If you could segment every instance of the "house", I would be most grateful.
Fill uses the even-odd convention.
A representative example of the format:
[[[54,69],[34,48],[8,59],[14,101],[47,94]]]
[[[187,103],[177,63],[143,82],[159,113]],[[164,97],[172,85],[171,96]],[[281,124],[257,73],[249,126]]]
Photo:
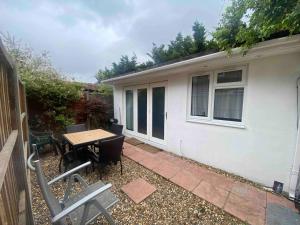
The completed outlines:
[[[165,150],[238,175],[272,188],[274,180],[283,183],[283,190],[289,192],[290,197],[295,197],[296,186],[299,176],[300,154],[299,112],[300,108],[300,97],[298,88],[300,84],[300,34],[295,36],[280,38],[259,43],[249,50],[246,55],[242,54],[240,49],[234,49],[230,55],[226,52],[219,52],[139,72],[105,80],[102,82],[114,86],[114,115],[125,127],[124,132],[126,136],[134,137]]]

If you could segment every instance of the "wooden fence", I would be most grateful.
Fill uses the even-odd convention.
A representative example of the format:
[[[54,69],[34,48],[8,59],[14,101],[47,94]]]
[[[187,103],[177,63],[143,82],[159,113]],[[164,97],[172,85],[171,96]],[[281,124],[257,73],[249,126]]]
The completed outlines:
[[[28,124],[27,115],[25,91],[24,87],[18,78],[12,61],[5,50],[0,39],[0,225],[34,224],[32,215],[30,184],[30,172],[26,166],[26,159],[28,158],[29,150]]]

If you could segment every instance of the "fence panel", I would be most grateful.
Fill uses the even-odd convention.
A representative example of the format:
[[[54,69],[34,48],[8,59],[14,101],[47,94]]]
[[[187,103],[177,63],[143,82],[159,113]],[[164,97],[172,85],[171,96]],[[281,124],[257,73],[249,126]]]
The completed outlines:
[[[24,87],[17,77],[12,61],[5,50],[0,39],[0,225],[34,224],[32,216],[30,187],[28,183],[30,173],[26,168],[26,160],[28,156],[28,127],[26,105],[26,99]]]

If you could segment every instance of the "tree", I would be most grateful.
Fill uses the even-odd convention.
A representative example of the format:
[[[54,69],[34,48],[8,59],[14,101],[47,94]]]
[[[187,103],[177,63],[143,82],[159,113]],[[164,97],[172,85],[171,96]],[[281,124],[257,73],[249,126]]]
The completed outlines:
[[[100,83],[102,82],[100,81],[113,77],[114,73],[113,75],[113,72],[106,67],[105,68],[104,70],[99,69],[96,75],[96,78],[99,84]]]
[[[243,17],[246,11],[245,2],[244,0],[233,0],[232,5],[226,8],[225,12],[222,17],[221,21],[215,32],[213,32],[213,36],[221,50],[229,50],[240,45],[239,41],[237,40],[237,36],[241,28],[245,26],[245,24],[242,20]]]
[[[133,55],[130,60],[129,58],[126,54],[125,56],[121,56],[120,61],[117,63],[112,63],[112,73],[115,74],[122,74],[134,71],[136,70],[137,63],[137,59],[136,55]]]
[[[205,50],[206,33],[204,25],[196,21],[193,26],[192,28],[193,32],[193,36],[197,50],[197,52],[200,52]]]
[[[300,0],[267,0],[263,1],[259,0],[234,0],[231,6],[228,7],[223,15],[219,26],[213,34],[214,37],[220,49],[225,50],[229,50],[232,48],[241,46],[244,50],[249,48],[254,44],[266,40],[300,33]]]
[[[167,51],[165,49],[165,45],[161,44],[163,45],[158,46],[154,43],[153,42],[153,46],[151,52],[152,53],[147,53],[148,56],[151,57],[155,64],[159,64],[167,61],[168,59]]]
[[[244,16],[249,18],[249,23],[242,27],[237,35],[237,41],[243,44],[244,47],[249,48],[254,44],[258,42],[266,40],[290,35],[300,33],[300,0],[286,0],[282,1],[278,0],[267,1],[253,0],[245,0],[244,4],[247,10],[248,14],[246,13]]]

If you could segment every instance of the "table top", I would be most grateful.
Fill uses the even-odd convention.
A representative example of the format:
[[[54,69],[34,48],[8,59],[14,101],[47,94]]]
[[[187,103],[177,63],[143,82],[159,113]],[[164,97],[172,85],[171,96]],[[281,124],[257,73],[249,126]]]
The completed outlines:
[[[64,134],[64,138],[71,144],[74,145],[78,145],[82,144],[95,142],[99,140],[116,136],[115,134],[109,132],[102,129],[94,129],[96,130],[91,130],[79,132]]]

